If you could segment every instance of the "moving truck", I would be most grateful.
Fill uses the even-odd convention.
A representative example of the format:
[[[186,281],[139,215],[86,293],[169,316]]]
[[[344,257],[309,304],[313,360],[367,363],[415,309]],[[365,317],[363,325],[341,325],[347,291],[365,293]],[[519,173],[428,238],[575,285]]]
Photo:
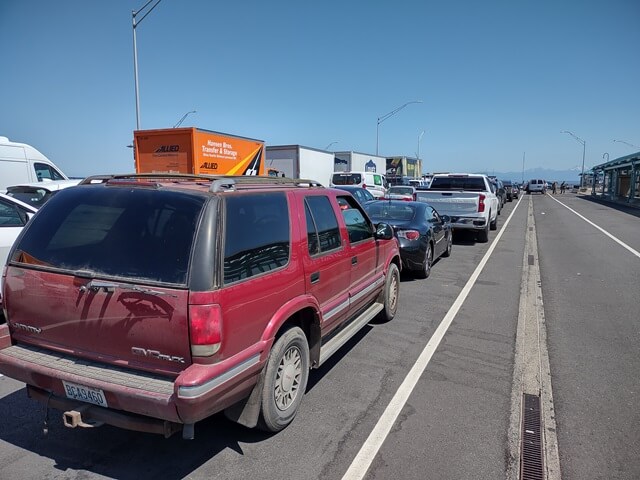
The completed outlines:
[[[387,161],[385,157],[349,151],[344,151],[342,152],[335,152],[335,162],[334,171],[338,172],[341,171],[360,171],[378,173],[383,175],[386,173]]]
[[[68,180],[67,176],[52,162],[44,155],[36,149],[28,144],[13,142],[6,137],[0,135],[0,192],[5,192],[8,186],[25,183],[49,181],[50,180]]]
[[[220,175],[265,175],[264,163],[264,141],[191,127],[186,128],[177,128],[134,131],[135,165],[137,173],[174,173]]]
[[[298,145],[286,145],[284,146],[266,146],[266,169],[268,175],[273,176],[313,180],[328,188],[334,168],[334,153]]]

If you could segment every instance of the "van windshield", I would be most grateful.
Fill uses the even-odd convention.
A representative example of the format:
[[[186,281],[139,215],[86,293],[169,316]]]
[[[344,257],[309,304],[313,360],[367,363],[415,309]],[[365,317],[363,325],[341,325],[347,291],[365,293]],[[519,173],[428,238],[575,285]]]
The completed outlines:
[[[196,226],[205,201],[204,197],[177,192],[94,185],[89,185],[61,191],[50,199],[30,222],[12,257],[11,261],[40,267],[89,272],[93,275],[100,275],[139,279],[157,282],[185,285]]]
[[[357,185],[361,184],[362,180],[362,175],[358,173],[340,173],[335,175],[334,173],[332,183],[335,185]]]

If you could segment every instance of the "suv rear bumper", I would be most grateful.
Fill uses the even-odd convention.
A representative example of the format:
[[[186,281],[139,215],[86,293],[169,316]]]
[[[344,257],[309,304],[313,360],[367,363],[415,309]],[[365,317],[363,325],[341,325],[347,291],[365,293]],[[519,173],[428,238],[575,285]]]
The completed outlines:
[[[35,399],[56,408],[74,410],[82,406],[83,412],[94,420],[127,429],[165,434],[176,431],[176,424],[192,424],[222,410],[245,397],[256,382],[262,365],[259,359],[249,367],[228,371],[224,374],[204,379],[201,375],[197,375],[202,381],[181,386],[176,379],[137,370],[133,370],[85,360],[29,345],[13,345],[0,350],[0,372],[27,384],[29,394]],[[102,390],[108,405],[108,409],[65,397],[63,381]],[[190,369],[198,371],[209,366],[192,365],[184,373],[193,378]]]

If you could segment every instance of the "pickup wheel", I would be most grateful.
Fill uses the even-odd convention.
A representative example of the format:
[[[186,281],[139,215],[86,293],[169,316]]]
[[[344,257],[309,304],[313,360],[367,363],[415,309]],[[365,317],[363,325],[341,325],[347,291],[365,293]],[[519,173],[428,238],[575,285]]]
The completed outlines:
[[[490,222],[490,230],[497,230],[498,219],[496,215],[496,217],[495,220]]]
[[[483,243],[484,243],[488,242],[489,236],[489,225],[488,225],[482,230],[477,232],[477,233],[476,237],[478,242]]]
[[[424,279],[428,278],[430,274],[432,263],[433,265],[433,248],[430,242],[427,247],[423,268],[417,274],[418,277]]]
[[[305,333],[298,327],[292,327],[287,330],[277,339],[272,348],[264,372],[264,383],[261,398],[261,409],[257,428],[270,432],[278,432],[292,422],[305,392],[309,375],[309,348]]]
[[[393,263],[391,263],[388,268],[382,302],[384,306],[383,310],[378,315],[379,320],[386,322],[391,321],[394,317],[396,313],[398,304],[398,299],[400,279],[400,274],[397,265]]]

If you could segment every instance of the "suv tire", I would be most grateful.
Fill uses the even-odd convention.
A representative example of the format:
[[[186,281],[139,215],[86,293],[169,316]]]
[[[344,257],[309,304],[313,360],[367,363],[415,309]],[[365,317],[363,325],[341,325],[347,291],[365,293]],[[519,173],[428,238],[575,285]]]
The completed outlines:
[[[400,274],[397,265],[393,263],[391,263],[388,268],[383,296],[384,297],[380,299],[384,306],[383,310],[379,313],[378,318],[383,322],[387,322],[392,320],[396,314],[398,302],[398,296],[400,280]]]
[[[261,400],[261,409],[258,427],[262,430],[269,432],[278,432],[291,423],[304,396],[309,375],[309,349],[307,339],[303,331],[298,327],[292,327],[287,330],[277,339],[272,348],[265,369]]]

